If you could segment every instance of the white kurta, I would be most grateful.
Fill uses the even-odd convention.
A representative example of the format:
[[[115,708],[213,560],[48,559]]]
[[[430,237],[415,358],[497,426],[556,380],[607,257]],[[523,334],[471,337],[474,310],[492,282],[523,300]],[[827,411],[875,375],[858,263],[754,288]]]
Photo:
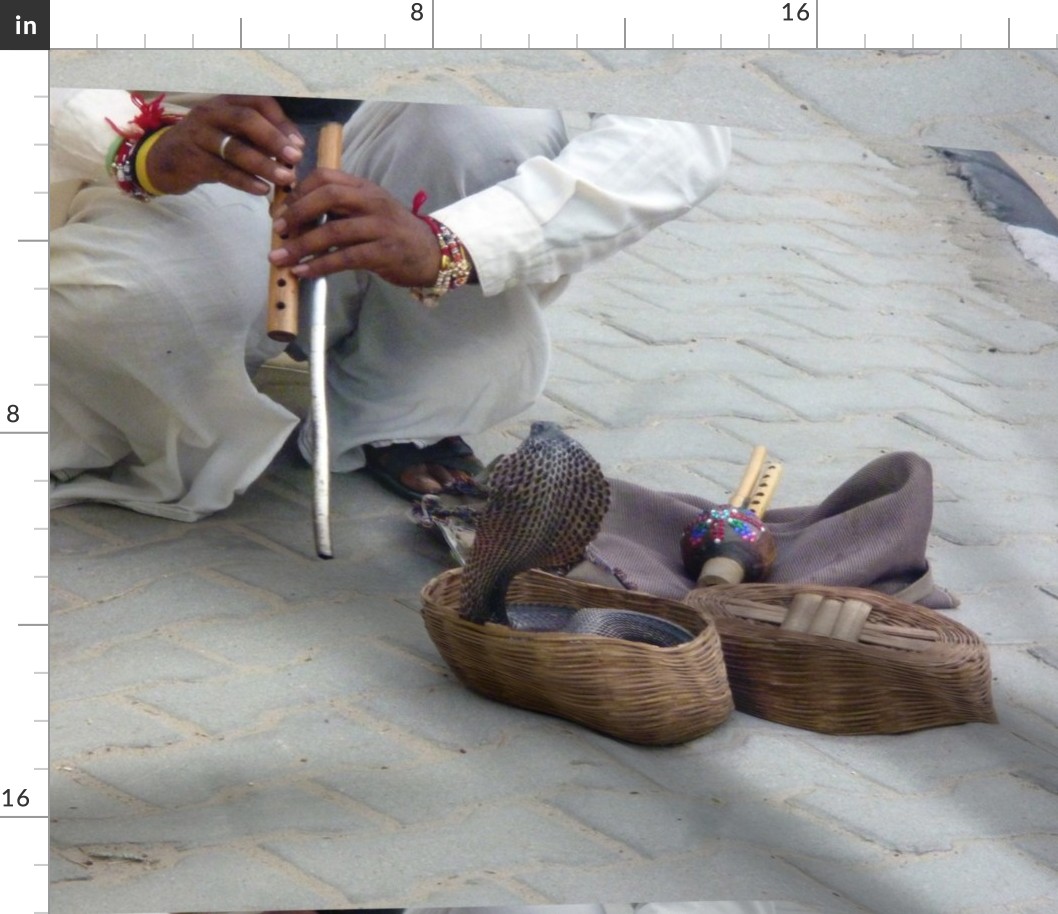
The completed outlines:
[[[406,439],[427,444],[449,435],[478,433],[530,406],[546,380],[549,346],[542,308],[562,291],[570,275],[635,241],[655,226],[683,214],[719,185],[731,153],[726,129],[636,118],[600,116],[571,141],[557,112],[365,102],[346,127],[343,168],[380,185],[409,204],[420,187],[430,195],[425,209],[456,231],[473,257],[481,284],[453,291],[433,310],[371,274],[349,273],[329,278],[327,372],[333,469],[344,472],[362,466],[362,444]],[[100,164],[113,135],[103,116],[122,124],[136,112],[122,92],[57,90],[52,97],[51,371],[53,505],[91,499],[187,521],[224,508],[262,472],[296,423],[294,416],[253,389],[247,370],[278,349],[263,335],[270,230],[266,201],[215,185],[145,203],[126,198],[110,184]],[[302,432],[302,450],[311,454],[308,426]]]

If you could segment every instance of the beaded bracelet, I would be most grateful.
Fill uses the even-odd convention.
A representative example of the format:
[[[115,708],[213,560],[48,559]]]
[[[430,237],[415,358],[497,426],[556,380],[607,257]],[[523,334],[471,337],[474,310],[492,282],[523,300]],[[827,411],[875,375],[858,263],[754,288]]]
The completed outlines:
[[[415,287],[408,290],[421,303],[428,307],[435,307],[442,296],[451,290],[466,284],[473,272],[473,267],[469,256],[457,236],[446,226],[430,216],[420,213],[419,210],[428,197],[421,189],[414,198],[412,212],[429,226],[437,239],[441,254],[441,262],[437,278],[432,288]]]
[[[160,95],[148,103],[139,93],[130,93],[131,99],[139,110],[139,114],[128,123],[125,128],[120,128],[108,118],[107,122],[118,135],[107,154],[107,169],[115,180],[119,189],[143,202],[161,194],[148,180],[145,167],[146,153],[167,129],[181,119],[181,115],[165,111],[162,104],[165,96]]]

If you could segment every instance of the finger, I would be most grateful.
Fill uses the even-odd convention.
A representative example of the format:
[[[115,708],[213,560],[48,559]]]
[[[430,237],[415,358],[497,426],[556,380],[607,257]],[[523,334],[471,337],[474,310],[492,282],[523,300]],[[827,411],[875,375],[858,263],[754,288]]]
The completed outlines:
[[[237,189],[256,195],[262,196],[270,193],[272,185],[266,181],[252,175],[233,165],[221,163],[220,167],[216,169],[216,175],[215,180]]]
[[[293,171],[268,160],[263,176],[246,166],[248,162],[255,162],[254,154],[245,147],[233,135],[223,133],[208,125],[195,125],[185,144],[180,148],[175,165],[186,173],[194,173],[199,179],[197,183],[218,182],[258,195],[268,193],[272,183],[294,180]],[[219,155],[224,144],[224,156]]]
[[[440,464],[428,463],[426,467],[433,477],[442,487],[446,487],[455,482],[457,477],[447,468]]]
[[[219,98],[226,116],[231,116],[244,138],[282,158],[282,145],[293,145],[299,152],[305,149],[305,137],[272,95],[223,95]]]
[[[273,226],[279,236],[284,237],[283,252],[275,251],[273,261],[281,265],[288,265],[309,257],[317,257],[328,253],[333,249],[360,245],[383,238],[385,234],[382,221],[370,216],[342,218],[338,217],[327,220],[321,225],[313,222],[312,227],[298,234],[280,219]]]
[[[207,153],[212,146],[214,155],[220,160],[250,176],[261,178],[273,184],[284,186],[292,183],[295,179],[295,172],[289,167],[268,157],[235,135],[215,130],[208,141],[203,140]]]
[[[299,193],[306,195],[330,185],[337,185],[347,187],[351,189],[364,189],[377,186],[364,179],[348,174],[338,169],[320,168],[315,168],[299,182]]]
[[[306,231],[325,215],[356,216],[380,209],[383,204],[374,185],[369,182],[350,176],[338,171],[316,171],[300,181],[288,199],[286,207],[276,215],[283,223],[278,230],[296,234]]]
[[[315,278],[349,270],[366,269],[377,273],[385,278],[388,272],[387,267],[389,260],[387,252],[381,243],[372,241],[367,243],[341,248],[321,254],[292,267],[292,272],[300,278]]]
[[[306,141],[299,128],[286,114],[279,102],[273,96],[226,96],[236,103],[255,108],[259,112],[282,133],[293,141],[299,147],[303,148]]]
[[[416,492],[426,494],[440,493],[444,485],[431,475],[430,466],[425,464],[417,464],[404,471],[400,476],[400,481],[406,486]]]
[[[200,119],[222,135],[230,134],[239,139],[245,146],[257,151],[265,159],[277,159],[289,166],[295,165],[301,160],[304,141],[297,129],[282,113],[274,99],[238,96],[234,97],[222,97],[204,106],[200,111]]]

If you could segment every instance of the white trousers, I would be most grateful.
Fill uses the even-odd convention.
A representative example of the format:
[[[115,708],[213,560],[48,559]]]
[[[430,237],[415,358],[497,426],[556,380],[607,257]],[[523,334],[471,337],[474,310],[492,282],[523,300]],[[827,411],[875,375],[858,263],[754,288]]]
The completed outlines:
[[[327,393],[333,470],[349,471],[363,466],[362,444],[383,441],[412,441],[426,445],[449,435],[479,433],[530,406],[543,387],[548,368],[549,342],[541,308],[565,283],[546,288],[522,285],[486,299],[471,285],[447,294],[436,308],[426,309],[405,290],[366,273],[345,273],[329,279]],[[518,164],[535,155],[556,156],[566,141],[562,118],[553,111],[374,103],[361,106],[346,126],[343,170],[379,184],[410,207],[419,189],[429,194],[423,212],[438,209],[512,176]],[[302,452],[311,455],[311,426],[304,425],[301,437]],[[307,340],[307,314],[303,309],[301,338]]]
[[[296,424],[295,416],[254,389],[249,373],[280,348],[264,335],[270,227],[266,201],[215,184],[143,204],[108,186],[89,185],[76,194],[63,225],[51,233],[50,325],[52,505],[93,499],[179,520],[194,520],[224,508],[263,471]],[[474,286],[452,292],[432,311],[372,274],[349,273],[329,278],[327,382],[331,421],[332,467],[340,472],[362,466],[361,444],[395,439],[430,443],[448,435],[478,433],[528,407],[539,393],[547,374],[549,344],[541,309],[564,285],[516,287],[486,300]],[[420,187],[429,194],[424,213],[510,177],[521,162],[534,155],[555,156],[566,141],[562,118],[554,112],[367,102],[347,124],[343,168],[384,187],[409,206]]]

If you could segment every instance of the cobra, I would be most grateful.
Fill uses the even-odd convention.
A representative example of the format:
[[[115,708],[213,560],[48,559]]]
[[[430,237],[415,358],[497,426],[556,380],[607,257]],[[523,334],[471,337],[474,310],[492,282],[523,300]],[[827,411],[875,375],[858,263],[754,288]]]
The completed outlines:
[[[564,572],[583,558],[585,549],[598,531],[609,505],[609,486],[596,460],[554,422],[533,422],[528,436],[516,450],[497,461],[488,478],[486,503],[476,516],[474,545],[463,572],[461,588],[461,615],[477,623],[494,622],[525,631],[559,631],[625,639],[668,647],[692,640],[692,634],[682,627],[646,613],[607,607],[575,608],[543,604],[507,604],[506,592],[515,574],[534,568]]]

